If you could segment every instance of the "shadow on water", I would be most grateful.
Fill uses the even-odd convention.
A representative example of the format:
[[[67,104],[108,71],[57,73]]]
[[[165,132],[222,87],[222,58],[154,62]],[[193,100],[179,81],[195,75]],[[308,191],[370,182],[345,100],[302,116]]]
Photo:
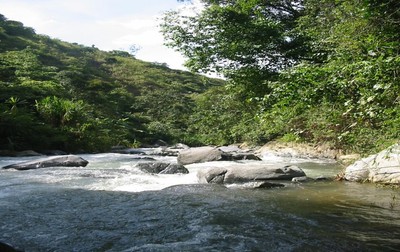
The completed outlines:
[[[0,205],[0,241],[6,242],[24,251],[386,251],[395,250],[400,247],[400,213],[398,205],[387,201],[395,191],[365,185],[334,182],[295,185],[291,187],[267,190],[229,189],[221,186],[200,184],[175,186],[158,191],[130,192],[100,191],[51,187],[38,187],[33,192],[26,191],[18,196],[3,196]]]

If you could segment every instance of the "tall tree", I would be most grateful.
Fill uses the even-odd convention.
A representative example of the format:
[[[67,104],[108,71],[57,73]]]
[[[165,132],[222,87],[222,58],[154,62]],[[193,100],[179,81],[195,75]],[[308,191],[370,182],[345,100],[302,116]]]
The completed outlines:
[[[168,45],[183,53],[188,59],[185,65],[192,70],[202,72],[215,72],[220,73],[237,84],[240,83],[244,85],[246,91],[253,95],[268,92],[266,87],[260,88],[260,84],[263,80],[272,78],[281,70],[291,66],[304,56],[304,38],[294,31],[296,22],[303,12],[303,0],[296,1],[276,0],[272,1],[258,0],[203,0],[205,7],[201,12],[195,15],[188,15],[175,11],[168,12],[165,16],[161,28]]]
[[[287,134],[313,142],[328,142],[337,148],[351,148],[361,150],[379,148],[380,143],[387,143],[399,137],[400,93],[399,77],[400,61],[400,2],[396,0],[360,0],[348,1],[326,0],[311,0],[297,1],[275,0],[270,1],[260,0],[203,0],[204,9],[196,15],[185,15],[175,12],[168,13],[164,18],[163,31],[168,44],[188,57],[187,66],[193,70],[206,72],[215,71],[222,73],[230,80],[229,92],[235,93],[229,97],[252,103],[259,110],[254,115],[265,130],[265,138],[269,140],[272,135],[281,136]],[[236,127],[236,132],[229,131],[227,138],[237,134],[242,128]],[[208,104],[219,104],[215,100]],[[224,111],[225,115],[229,115],[229,111]],[[211,129],[202,129],[205,133]]]

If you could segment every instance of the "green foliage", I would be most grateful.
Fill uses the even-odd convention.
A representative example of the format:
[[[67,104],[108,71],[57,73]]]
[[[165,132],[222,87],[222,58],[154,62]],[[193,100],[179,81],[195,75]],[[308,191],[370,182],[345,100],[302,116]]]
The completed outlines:
[[[188,59],[186,66],[195,71],[206,72],[219,72],[232,79],[238,79],[235,84],[241,84],[242,77],[250,72],[253,76],[257,75],[258,79],[246,78],[247,82],[254,86],[260,78],[269,78],[271,74],[291,65],[302,56],[304,38],[293,32],[296,19],[301,15],[302,9],[300,3],[303,1],[250,1],[241,0],[237,1],[202,1],[208,6],[200,14],[193,16],[186,16],[181,13],[173,11],[166,14],[161,28],[168,45],[183,53]]]
[[[253,116],[256,108],[254,103],[248,102],[244,103],[240,101],[244,98],[237,95],[232,95],[226,87],[216,87],[211,89],[195,98],[196,104],[195,109],[189,119],[189,126],[188,130],[191,137],[190,143],[194,145],[199,144],[203,144],[224,145],[236,142],[241,142],[246,141],[256,143],[261,143],[267,141],[265,132],[258,119]]]
[[[228,143],[245,139],[249,132],[255,132],[262,139],[280,138],[286,141],[305,141],[319,144],[323,143],[335,148],[340,148],[348,151],[371,152],[399,140],[400,86],[399,74],[400,64],[400,3],[395,0],[380,1],[372,0],[341,1],[327,0],[287,1],[234,1],[204,0],[205,9],[195,16],[185,16],[175,12],[168,13],[164,18],[163,31],[169,45],[189,56],[187,64],[191,69],[199,71],[216,71],[225,74],[230,86],[219,94],[207,93],[198,102],[193,125],[205,142]],[[247,119],[239,120],[238,115]]]
[[[299,127],[308,141],[319,142],[329,142],[333,147],[362,152],[369,152],[380,148],[395,141],[399,138],[397,127],[392,121],[396,121],[399,108],[399,50],[400,46],[398,33],[394,27],[393,17],[379,14],[376,8],[371,9],[371,3],[358,2],[308,1],[306,6],[309,14],[303,17],[299,23],[303,33],[308,34],[314,42],[312,49],[313,60],[299,65],[283,73],[272,93],[275,102],[282,101],[306,108],[299,114],[293,115],[292,119],[296,121],[309,122]],[[393,0],[379,6],[381,7],[391,4],[395,7]],[[397,4],[397,12],[400,8]],[[387,11],[394,11],[383,8]],[[269,100],[269,96],[264,99]]]
[[[188,118],[193,110],[194,102],[193,97],[215,85],[221,85],[222,81],[207,78],[187,72],[169,69],[165,64],[156,64],[136,60],[129,52],[117,51],[105,52],[93,47],[86,47],[75,43],[73,44],[36,34],[31,28],[24,27],[22,23],[8,20],[1,14],[0,24],[0,148],[20,150],[25,149],[61,149],[67,151],[107,151],[114,145],[132,146],[140,143],[147,144],[161,138],[172,143],[185,140]]]
[[[82,117],[82,112],[84,109],[84,103],[82,100],[74,102],[69,100],[67,100],[53,96],[54,97],[46,97],[40,101],[36,101],[35,105],[38,112],[40,116],[44,118],[45,122],[51,125],[56,127],[63,126],[71,124],[75,124],[79,122],[79,117]]]

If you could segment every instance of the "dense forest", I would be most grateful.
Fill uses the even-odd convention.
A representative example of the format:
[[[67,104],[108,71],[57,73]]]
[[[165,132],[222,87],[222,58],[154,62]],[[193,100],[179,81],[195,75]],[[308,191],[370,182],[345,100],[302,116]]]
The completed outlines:
[[[274,140],[320,144],[347,152],[370,153],[400,140],[400,1],[359,0],[349,1],[327,0],[249,0],[201,0],[205,7],[192,16],[174,10],[164,14],[161,28],[167,45],[179,51],[188,58],[186,65],[192,72],[221,74],[226,80],[211,79],[201,75],[169,69],[165,64],[144,62],[123,51],[104,52],[96,48],[66,42],[36,34],[34,30],[0,15],[0,149],[18,150],[25,149],[60,149],[68,151],[104,151],[115,145],[134,146],[152,143],[159,138],[171,143],[182,142],[191,145],[213,144],[220,145],[240,142],[263,143]]]
[[[93,46],[89,47],[73,43],[69,43],[43,35],[36,34],[34,30],[17,21],[9,20],[0,14],[0,150],[21,150],[32,149],[38,151],[57,149],[72,152],[84,151],[89,152],[107,151],[113,146],[125,146],[130,147],[153,143],[159,139],[172,143],[180,141],[196,144],[196,140],[186,133],[195,107],[196,96],[212,87],[222,85],[223,81],[188,72],[169,69],[165,64],[144,62],[136,59],[126,51],[102,51]]]
[[[198,97],[194,123],[191,128],[204,143],[222,144],[240,141],[261,142],[277,139],[282,141],[324,144],[332,148],[363,153],[379,150],[399,140],[400,126],[400,2],[396,0],[292,0],[201,0],[205,7],[194,16],[172,10],[164,15],[162,30],[168,46],[178,50],[188,58],[186,65],[191,70],[201,72],[218,72],[227,78],[227,85],[214,87]]]

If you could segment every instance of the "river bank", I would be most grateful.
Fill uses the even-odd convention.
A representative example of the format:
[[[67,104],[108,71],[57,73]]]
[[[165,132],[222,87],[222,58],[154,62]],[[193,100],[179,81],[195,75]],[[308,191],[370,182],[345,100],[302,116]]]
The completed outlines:
[[[241,143],[228,145],[232,147],[237,147],[246,152],[253,152],[259,155],[273,155],[283,157],[318,159],[331,159],[346,163],[351,162],[351,160],[356,160],[362,156],[359,154],[343,154],[342,150],[336,150],[324,145],[313,145],[305,143],[271,141],[263,145],[250,145],[246,143]],[[164,142],[161,141],[162,145],[147,146],[143,148],[130,148],[118,147],[109,151],[109,152],[128,153],[134,154],[136,152],[140,152],[144,149],[157,149],[164,155],[177,155],[179,150],[189,148],[189,146],[182,144],[178,144],[171,146]],[[10,156],[21,157],[28,156],[51,155],[81,154],[86,152],[72,153],[67,153],[61,150],[50,150],[37,152],[33,150],[18,151],[8,150],[0,150],[0,156]],[[155,154],[159,154],[156,151]]]

